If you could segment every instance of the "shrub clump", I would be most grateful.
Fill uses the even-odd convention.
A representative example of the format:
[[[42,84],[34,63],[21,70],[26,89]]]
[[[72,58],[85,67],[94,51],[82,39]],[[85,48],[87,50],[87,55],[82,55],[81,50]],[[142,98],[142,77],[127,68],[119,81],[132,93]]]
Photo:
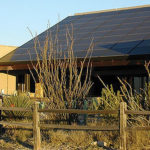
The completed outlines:
[[[13,96],[13,95],[8,97],[4,97],[3,102],[3,107],[12,107],[27,108],[31,108],[32,104],[32,102],[29,97],[25,94],[20,94],[17,96]],[[21,117],[29,116],[30,114],[29,112],[15,111],[4,111],[4,113],[6,116],[14,118]]]

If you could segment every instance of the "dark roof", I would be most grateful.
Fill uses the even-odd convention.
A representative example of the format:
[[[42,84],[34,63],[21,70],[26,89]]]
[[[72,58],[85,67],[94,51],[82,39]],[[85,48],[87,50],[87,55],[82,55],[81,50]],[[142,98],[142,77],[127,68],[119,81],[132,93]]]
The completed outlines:
[[[38,36],[39,41],[40,39],[41,46],[44,41],[47,34],[47,31],[51,31],[53,37],[56,33],[57,28],[58,29],[58,34],[57,32],[59,43],[61,46],[62,50],[66,50],[66,26],[68,26],[68,29],[71,30],[71,24],[73,25],[74,47],[73,49],[76,57],[80,58],[84,57],[92,39],[94,44],[94,49],[91,57],[113,57],[124,56],[141,55],[145,55],[150,54],[150,5],[145,6],[136,7],[125,9],[120,9],[105,11],[90,13],[80,14],[68,17],[39,35]],[[36,56],[34,48],[34,43],[32,39],[26,43],[4,57],[0,61],[1,62],[14,62],[31,61],[28,53],[29,50],[33,61],[36,60]]]

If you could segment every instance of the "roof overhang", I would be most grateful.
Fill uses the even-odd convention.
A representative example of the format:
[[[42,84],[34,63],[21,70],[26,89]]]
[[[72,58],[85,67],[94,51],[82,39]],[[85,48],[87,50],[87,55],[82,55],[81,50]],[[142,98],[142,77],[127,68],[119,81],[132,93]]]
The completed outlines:
[[[94,67],[103,67],[118,66],[122,66],[139,65],[144,65],[145,63],[145,61],[149,61],[150,59],[150,55],[141,55],[137,56],[138,55],[134,56],[124,56],[120,57],[122,56],[116,57],[100,57],[102,58],[98,57],[90,58],[91,60],[93,68]],[[33,64],[36,64],[36,61],[35,61],[31,63],[31,61],[25,62],[26,61],[22,62],[0,62],[0,68],[1,72],[3,70],[24,70],[33,69]],[[78,59],[78,63],[80,66],[80,61],[84,60],[82,59],[84,58],[80,58]],[[88,58],[84,65],[86,66],[88,63]]]

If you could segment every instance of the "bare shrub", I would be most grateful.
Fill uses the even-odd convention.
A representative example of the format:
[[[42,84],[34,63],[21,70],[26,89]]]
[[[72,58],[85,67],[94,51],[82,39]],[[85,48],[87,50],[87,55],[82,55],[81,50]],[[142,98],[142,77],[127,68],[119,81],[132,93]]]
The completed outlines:
[[[79,61],[74,55],[73,44],[74,46],[73,30],[73,26],[72,28],[72,32],[70,33],[67,27],[66,32],[66,41],[67,47],[65,50],[61,49],[61,45],[59,43],[58,36],[58,32],[54,37],[48,29],[47,35],[44,42],[44,44],[42,47],[38,37],[34,37],[34,47],[37,57],[36,61],[37,63],[35,64],[32,62],[33,67],[36,73],[36,75],[33,74],[33,71],[30,70],[34,78],[38,77],[38,82],[40,82],[42,86],[44,92],[45,98],[46,96],[49,100],[49,108],[58,108],[56,109],[65,108],[74,108],[74,104],[75,100],[82,100],[87,96],[90,89],[93,83],[91,81],[91,69],[90,56],[92,51],[93,45],[93,43],[91,42],[87,51],[86,55],[83,59]]]
[[[107,109],[109,108],[114,109],[119,108],[119,106],[120,102],[125,101],[128,105],[128,110],[136,110],[140,111],[149,110],[150,108],[150,99],[149,101],[150,93],[150,84],[149,80],[148,83],[145,83],[145,89],[141,89],[139,90],[140,92],[135,91],[132,87],[126,80],[121,80],[119,77],[118,79],[121,85],[120,88],[120,90],[116,92],[115,93],[112,86],[110,86],[110,87],[105,84],[100,77],[98,77],[100,81],[104,86],[104,90],[103,88],[102,93],[101,99],[103,102],[103,109]],[[148,145],[149,145],[150,136],[149,131],[129,131],[127,134],[128,149],[143,149]],[[148,117],[143,115],[128,115],[128,126],[133,127],[142,126],[142,127],[150,125],[150,121]],[[148,75],[149,78],[150,76],[150,62],[146,62],[145,65]]]

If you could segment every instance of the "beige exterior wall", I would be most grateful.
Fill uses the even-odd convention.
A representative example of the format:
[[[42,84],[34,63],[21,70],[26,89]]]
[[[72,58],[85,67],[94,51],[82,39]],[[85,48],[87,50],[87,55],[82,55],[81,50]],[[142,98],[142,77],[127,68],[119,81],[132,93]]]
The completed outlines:
[[[16,76],[10,75],[8,73],[8,75],[5,73],[1,73],[0,71],[0,94],[2,89],[4,90],[4,94],[13,94],[14,92],[15,90],[16,92]],[[1,58],[6,55],[18,47],[14,46],[10,46],[0,45],[0,58]]]
[[[10,94],[11,95],[12,93],[13,95],[16,90],[16,76],[10,75],[8,73],[8,75],[5,73],[0,73],[0,94],[2,89],[4,90],[4,94]]]
[[[0,58],[1,58],[6,55],[10,52],[17,48],[16,46],[10,46],[0,45]]]

